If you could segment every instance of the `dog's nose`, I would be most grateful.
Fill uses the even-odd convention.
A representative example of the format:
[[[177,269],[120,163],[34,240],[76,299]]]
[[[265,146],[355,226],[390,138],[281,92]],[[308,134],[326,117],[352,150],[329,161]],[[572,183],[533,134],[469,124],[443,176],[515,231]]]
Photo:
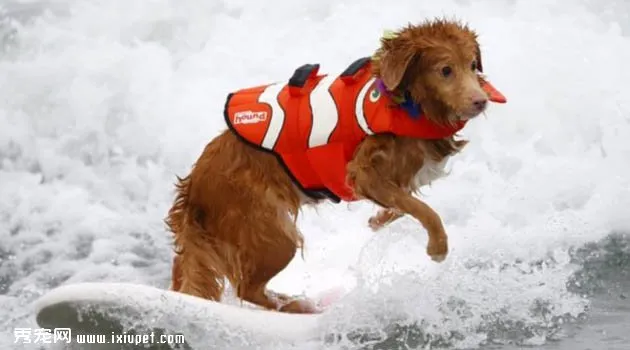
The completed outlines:
[[[481,110],[485,109],[486,106],[488,101],[486,98],[481,98],[473,100],[473,105],[474,105],[476,109]]]

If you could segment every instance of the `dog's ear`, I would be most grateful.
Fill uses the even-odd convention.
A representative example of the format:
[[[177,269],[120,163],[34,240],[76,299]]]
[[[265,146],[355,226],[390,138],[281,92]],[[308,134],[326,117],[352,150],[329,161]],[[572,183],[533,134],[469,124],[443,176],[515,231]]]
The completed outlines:
[[[411,44],[400,38],[394,38],[396,39],[391,39],[384,43],[384,49],[380,57],[380,76],[386,88],[391,91],[395,90],[400,84],[416,52]]]
[[[479,71],[479,72],[483,72],[483,68],[481,56],[481,53],[479,45],[477,43],[476,48],[476,55],[477,67]]]

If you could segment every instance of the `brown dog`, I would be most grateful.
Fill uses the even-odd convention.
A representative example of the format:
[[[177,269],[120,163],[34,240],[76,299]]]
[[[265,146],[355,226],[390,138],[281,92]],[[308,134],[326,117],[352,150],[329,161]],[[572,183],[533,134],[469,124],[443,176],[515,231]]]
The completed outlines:
[[[174,235],[176,251],[172,274],[172,290],[216,301],[220,301],[226,277],[240,298],[268,309],[299,313],[314,312],[313,308],[285,295],[273,293],[266,289],[267,283],[288,265],[304,241],[294,222],[302,205],[317,203],[320,199],[309,195],[298,185],[277,156],[251,146],[232,130],[227,130],[208,144],[189,175],[179,180],[176,198],[166,221]],[[464,25],[444,20],[434,20],[415,26],[408,26],[391,37],[383,38],[380,47],[371,60],[371,75],[380,80],[389,91],[406,92],[414,102],[419,103],[427,119],[437,125],[452,125],[475,117],[485,110],[489,95],[482,87],[480,53],[475,33]],[[369,220],[369,225],[375,230],[407,213],[416,218],[428,232],[427,254],[437,262],[444,260],[448,251],[447,236],[439,215],[425,203],[411,194],[441,175],[445,161],[464,147],[467,141],[455,140],[453,136],[436,139],[426,139],[385,134],[370,134],[362,140],[347,165],[347,182],[357,198],[370,200],[384,208]],[[266,119],[266,114],[249,113],[240,121],[247,124]]]

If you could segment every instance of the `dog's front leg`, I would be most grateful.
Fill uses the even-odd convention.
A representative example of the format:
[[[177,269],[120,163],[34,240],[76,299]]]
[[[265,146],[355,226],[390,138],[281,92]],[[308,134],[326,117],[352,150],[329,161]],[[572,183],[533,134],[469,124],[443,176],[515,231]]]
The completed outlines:
[[[428,232],[429,239],[427,247],[427,254],[435,261],[440,262],[445,259],[448,251],[448,240],[440,217],[430,206],[390,183],[376,180],[378,181],[359,181],[354,185],[362,190],[356,191],[363,197],[371,200],[378,204],[399,210],[412,216],[418,220]]]
[[[444,260],[448,252],[447,236],[440,217],[432,208],[422,201],[415,197],[400,185],[401,181],[398,177],[396,162],[400,159],[396,153],[396,148],[391,139],[375,138],[368,138],[362,144],[356,153],[354,158],[348,165],[348,183],[352,184],[355,193],[358,197],[368,199],[385,208],[406,213],[417,219],[428,232],[429,239],[427,247],[427,254],[435,261],[440,262]]]

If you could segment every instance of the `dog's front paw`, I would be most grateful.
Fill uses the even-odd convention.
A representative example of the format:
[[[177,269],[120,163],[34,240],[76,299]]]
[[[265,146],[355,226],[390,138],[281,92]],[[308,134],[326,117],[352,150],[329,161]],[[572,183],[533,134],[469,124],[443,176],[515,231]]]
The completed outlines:
[[[287,313],[308,314],[315,314],[323,312],[314,302],[309,299],[294,299],[280,308],[279,311]]]
[[[385,222],[382,222],[379,218],[378,214],[369,218],[368,223],[369,227],[374,231],[378,231],[380,229],[385,226]]]
[[[440,262],[444,261],[448,253],[448,248],[447,237],[446,236],[435,239],[429,239],[427,247],[427,253],[433,261]]]
[[[382,228],[388,224],[401,217],[403,214],[396,210],[392,209],[380,209],[377,214],[373,216],[368,220],[368,224],[370,228],[374,231],[376,231]]]

